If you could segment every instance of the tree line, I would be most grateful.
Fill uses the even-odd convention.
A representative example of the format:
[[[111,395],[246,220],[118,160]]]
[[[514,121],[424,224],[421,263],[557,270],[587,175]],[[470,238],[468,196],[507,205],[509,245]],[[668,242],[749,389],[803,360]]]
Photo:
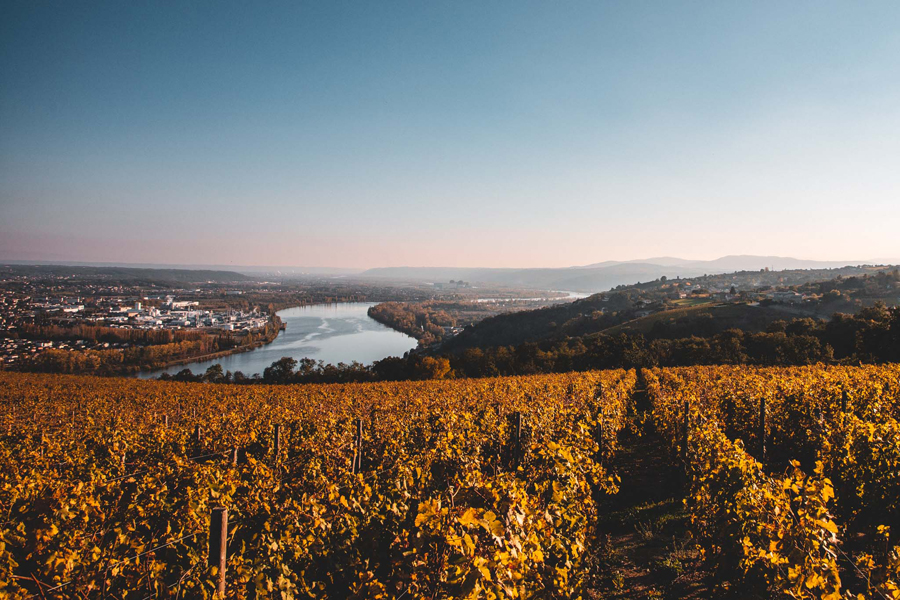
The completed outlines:
[[[177,330],[156,328],[152,329],[118,328],[79,323],[69,326],[22,323],[17,326],[17,336],[22,339],[39,340],[61,340],[72,341],[83,340],[101,343],[131,343],[145,345],[169,344],[187,341],[198,341],[211,335],[207,332],[194,329],[181,329]]]
[[[53,349],[43,350],[22,365],[21,370],[38,372],[95,375],[118,375],[162,368],[173,362],[190,360],[207,355],[239,351],[274,340],[280,330],[281,320],[273,314],[263,330],[241,334],[229,332],[177,331],[164,332],[174,334],[171,342],[132,346],[127,348],[74,350]],[[107,330],[114,332],[135,332],[135,338],[140,339],[139,330],[88,327],[88,329]],[[164,335],[158,339],[167,339]],[[104,341],[101,337],[95,341]]]
[[[444,310],[434,307],[428,302],[419,303],[385,302],[369,308],[367,312],[371,318],[398,331],[402,332],[418,340],[420,346],[426,346],[439,342],[444,338],[444,326],[454,326],[455,322],[452,316]]]
[[[367,366],[359,363],[329,365],[309,359],[281,358],[260,374],[224,373],[218,364],[202,375],[194,375],[187,369],[172,377],[177,380],[251,384],[332,383],[434,379],[461,377],[483,377],[622,368],[733,364],[780,366],[814,364],[844,364],[900,362],[900,307],[889,308],[879,303],[854,315],[837,314],[828,322],[807,318],[771,322],[766,331],[754,333],[733,329],[703,337],[697,335],[667,338],[658,330],[648,335],[623,333],[615,335],[598,334],[556,341],[528,342],[512,346],[467,349],[459,353],[431,356],[414,352],[402,357],[390,357]]]

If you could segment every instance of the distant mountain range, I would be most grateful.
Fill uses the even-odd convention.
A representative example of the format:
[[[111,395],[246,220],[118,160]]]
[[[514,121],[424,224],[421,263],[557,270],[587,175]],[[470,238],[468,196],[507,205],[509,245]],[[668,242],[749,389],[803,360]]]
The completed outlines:
[[[718,274],[742,271],[755,271],[766,268],[776,271],[799,269],[829,269],[862,264],[876,265],[899,264],[900,259],[883,259],[860,261],[819,261],[773,256],[731,255],[708,261],[688,260],[675,257],[657,257],[639,260],[602,262],[563,268],[529,268],[384,267],[365,270],[344,268],[212,265],[172,265],[30,261],[13,260],[0,263],[12,266],[33,265],[47,273],[54,272],[52,267],[65,265],[82,269],[81,274],[102,274],[182,281],[216,281],[220,282],[268,279],[302,279],[306,277],[341,277],[431,283],[461,280],[477,285],[489,284],[508,287],[570,291],[588,293],[605,291],[620,285],[629,285],[656,280],[660,277],[695,277],[706,274]]]
[[[135,285],[152,284],[236,283],[254,281],[250,276],[231,271],[203,269],[153,268],[142,268],[111,266],[86,266],[43,264],[22,264],[0,263],[0,272],[35,277],[73,277],[87,280],[128,282]]]
[[[860,264],[888,264],[890,261],[819,261],[771,256],[734,255],[708,261],[687,260],[673,257],[662,257],[629,261],[608,261],[582,266],[563,268],[539,269],[453,268],[429,267],[395,267],[370,269],[362,273],[359,277],[428,282],[446,282],[452,280],[461,280],[476,284],[490,284],[518,287],[587,292],[604,291],[620,285],[627,285],[654,280],[660,277],[695,277],[706,274],[716,274],[750,270],[827,269]]]
[[[178,264],[162,263],[131,263],[109,262],[58,261],[25,260],[18,259],[14,260],[0,260],[0,265],[66,266],[77,267],[86,267],[175,270],[208,271],[218,271],[238,273],[255,277],[264,276],[270,276],[274,278],[313,275],[358,275],[365,270],[360,268],[302,267],[235,265]]]
[[[658,257],[646,259],[626,261],[607,261],[576,268],[600,268],[634,263],[649,264],[671,267],[702,268],[724,273],[745,270],[757,270],[765,268],[773,270],[837,268],[849,265],[873,264],[869,261],[821,261],[797,259],[789,257],[745,255],[729,255],[717,259],[705,261],[701,260],[688,260],[675,257]]]

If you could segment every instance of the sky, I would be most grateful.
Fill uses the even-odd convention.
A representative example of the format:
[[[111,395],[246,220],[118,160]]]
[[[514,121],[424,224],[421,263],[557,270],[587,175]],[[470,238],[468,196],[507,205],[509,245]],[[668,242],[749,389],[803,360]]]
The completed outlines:
[[[155,2],[6,0],[0,4],[0,259],[186,264],[365,267],[396,266],[557,267],[667,255],[696,260],[745,253],[835,261],[900,257],[900,2],[706,2],[596,1],[229,2],[225,1]]]

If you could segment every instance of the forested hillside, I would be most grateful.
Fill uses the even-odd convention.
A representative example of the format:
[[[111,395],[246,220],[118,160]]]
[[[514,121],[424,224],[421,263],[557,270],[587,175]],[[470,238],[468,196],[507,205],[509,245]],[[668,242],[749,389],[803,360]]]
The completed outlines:
[[[802,270],[774,272],[748,271],[675,280],[665,278],[630,286],[624,286],[568,304],[488,318],[468,328],[444,345],[445,350],[456,353],[466,349],[516,345],[528,342],[558,341],[602,332],[607,334],[638,333],[657,338],[709,337],[735,328],[749,334],[764,331],[775,321],[809,317],[826,320],[836,313],[852,314],[878,302],[894,305],[900,303],[900,271],[894,268],[847,267],[840,269]],[[804,300],[788,303],[771,300],[775,290],[795,293]]]

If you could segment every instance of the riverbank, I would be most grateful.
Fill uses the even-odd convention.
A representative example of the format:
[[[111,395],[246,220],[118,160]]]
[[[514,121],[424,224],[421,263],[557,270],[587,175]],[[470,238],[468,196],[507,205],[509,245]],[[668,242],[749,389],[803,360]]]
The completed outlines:
[[[208,368],[219,365],[224,372],[240,373],[248,377],[257,373],[261,374],[275,362],[286,357],[299,361],[305,359],[334,365],[354,363],[369,364],[390,356],[400,357],[416,347],[415,339],[394,330],[370,318],[366,312],[373,303],[335,303],[292,307],[277,313],[287,329],[271,343],[259,344],[250,351],[230,352],[224,355],[213,353],[199,360],[175,361],[167,367],[139,373],[140,378],[158,377],[165,373],[172,377],[187,367],[195,376],[204,373]]]
[[[164,364],[148,367],[140,366],[138,370],[129,373],[143,373],[171,368],[171,367],[190,364],[223,358],[229,356],[254,350],[271,343],[277,338],[281,331],[285,330],[285,325],[277,314],[273,314],[270,318],[265,330],[263,339],[246,344],[239,345],[233,348],[212,353],[175,359]]]
[[[539,309],[551,305],[578,299],[587,295],[566,291],[552,291],[558,296],[550,296],[527,298],[514,298],[436,299],[419,302],[383,302],[369,308],[368,316],[383,325],[417,339],[419,347],[424,349],[437,347],[444,341],[460,333],[464,328],[494,316],[511,313]]]
[[[407,308],[412,303],[386,302],[377,304],[367,309],[367,315],[375,321],[398,332],[403,333],[421,342],[427,333],[424,327],[416,324],[417,314]],[[440,326],[433,326],[440,331]]]
[[[282,322],[276,314],[271,314],[264,328],[240,335],[230,331],[199,329],[190,329],[198,337],[173,343],[137,345],[121,348],[77,350],[51,349],[41,352],[17,369],[22,371],[111,376],[129,376],[163,369],[181,364],[194,363],[207,357],[215,356],[222,357],[255,349],[270,343],[276,339],[282,327]]]

